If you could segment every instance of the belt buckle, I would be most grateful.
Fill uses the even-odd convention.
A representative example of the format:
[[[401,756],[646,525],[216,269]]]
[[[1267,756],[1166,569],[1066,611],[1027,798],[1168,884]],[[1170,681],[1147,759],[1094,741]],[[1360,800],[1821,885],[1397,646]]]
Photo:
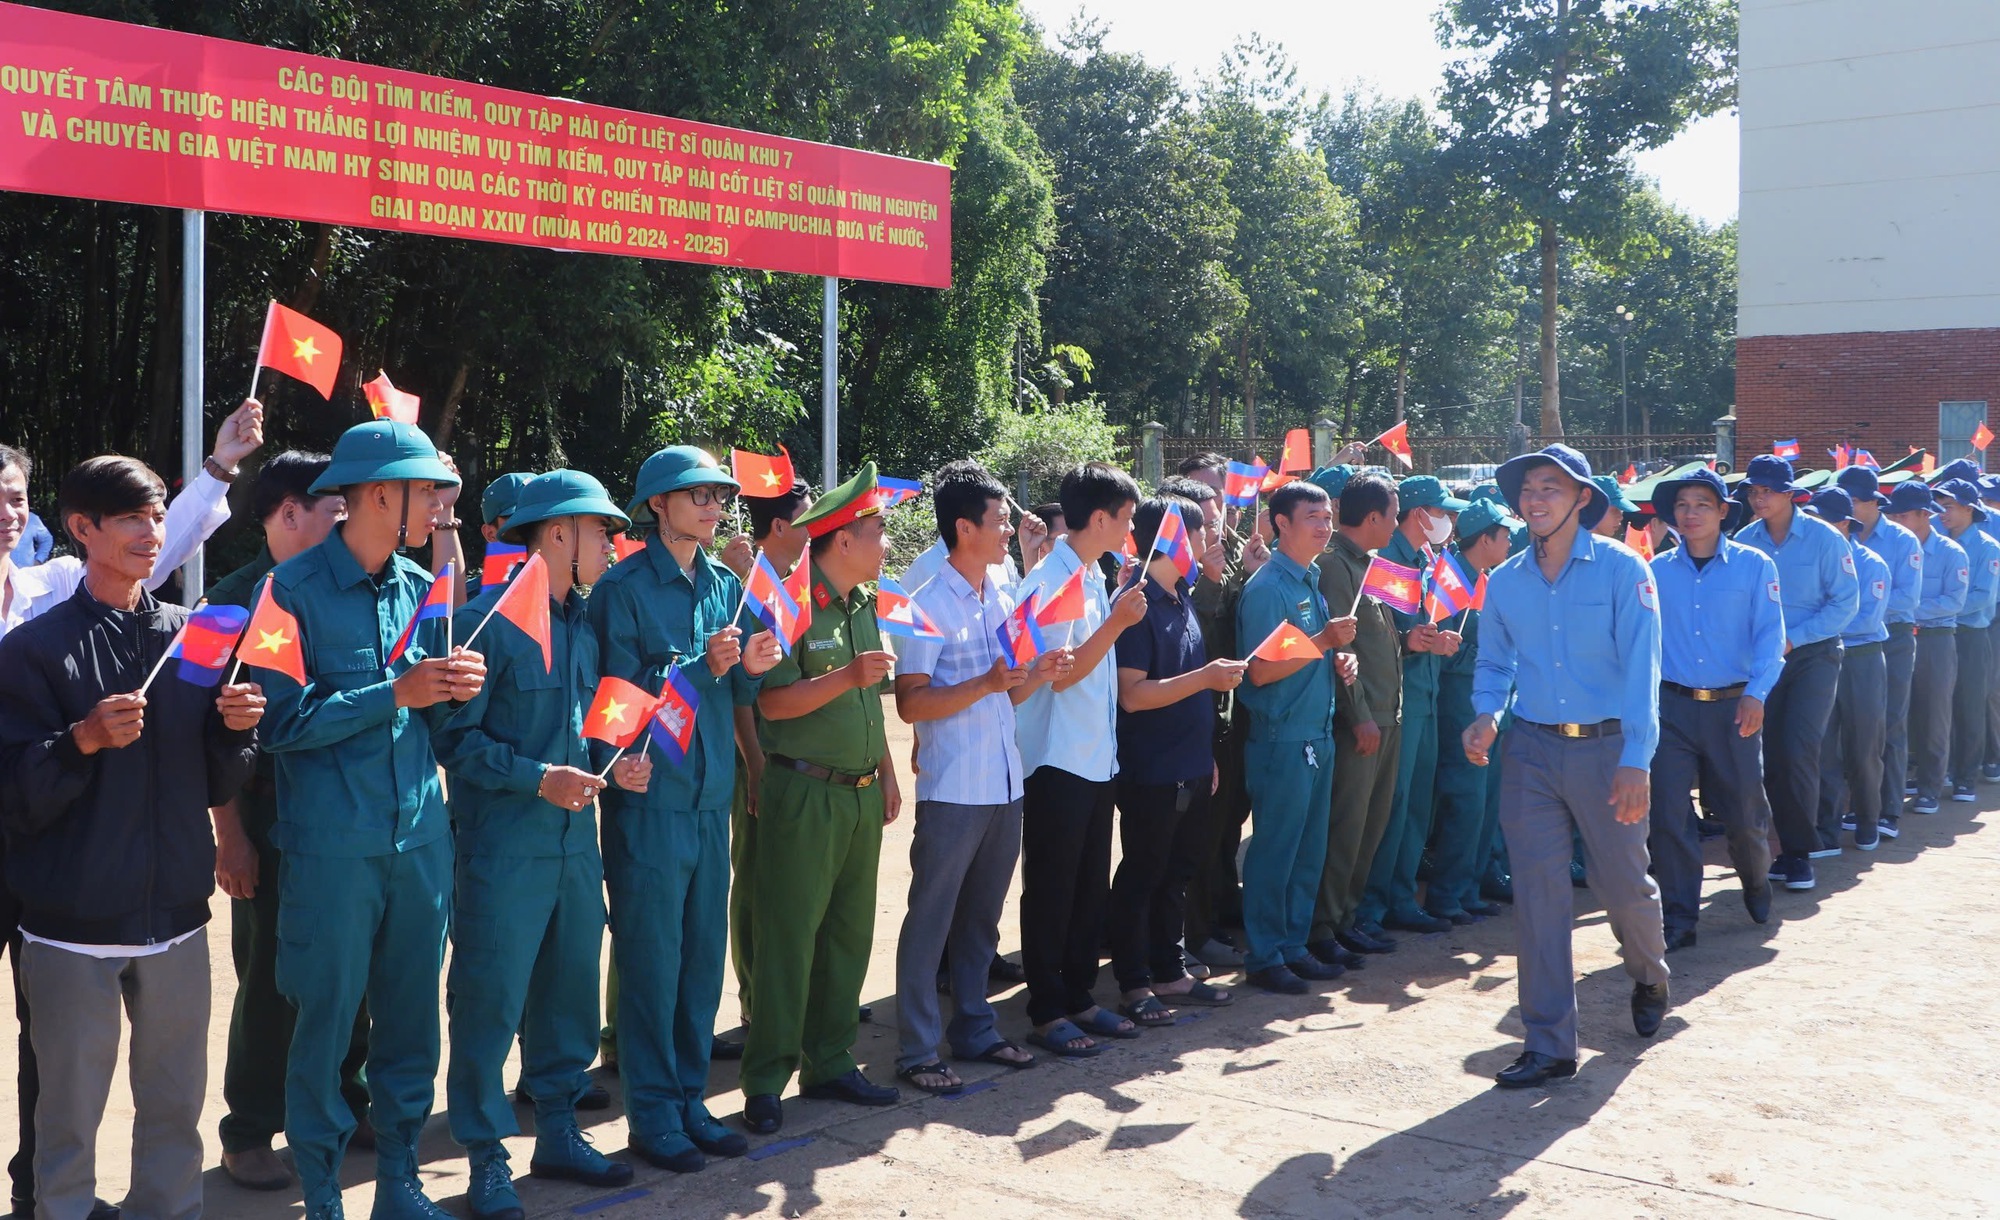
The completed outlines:
[[[1692,692],[1694,699],[1701,702],[1714,702],[1719,700],[1715,690],[1703,688],[1695,688]]]
[[[857,790],[869,788],[876,782],[877,776],[871,773],[860,776],[854,781],[854,786]]]
[[[1571,723],[1564,723],[1557,726],[1560,736],[1569,739],[1582,739],[1586,737],[1585,726]]]

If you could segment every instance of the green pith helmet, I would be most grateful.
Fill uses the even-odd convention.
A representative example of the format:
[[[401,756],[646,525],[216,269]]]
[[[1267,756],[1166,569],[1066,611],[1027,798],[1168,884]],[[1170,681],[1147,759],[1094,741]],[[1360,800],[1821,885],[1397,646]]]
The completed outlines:
[[[511,517],[516,509],[522,489],[536,476],[528,472],[510,472],[499,477],[488,484],[481,496],[482,519],[485,524],[497,524],[501,518]]]
[[[458,486],[461,479],[440,459],[438,451],[426,434],[415,425],[386,420],[375,420],[350,427],[335,444],[330,464],[308,489],[315,496],[333,493],[347,487],[374,482],[427,481],[443,486]]]
[[[635,495],[626,511],[634,524],[651,524],[656,520],[648,502],[654,496],[704,485],[717,485],[740,491],[740,485],[729,473],[721,468],[713,456],[695,446],[672,446],[654,453],[643,463],[636,481]]]
[[[615,535],[626,530],[630,524],[629,516],[617,507],[600,481],[587,473],[559,468],[533,478],[521,489],[518,503],[501,535],[501,541],[518,545],[525,545],[527,528],[545,521],[570,516],[596,516],[606,519],[608,533]]]

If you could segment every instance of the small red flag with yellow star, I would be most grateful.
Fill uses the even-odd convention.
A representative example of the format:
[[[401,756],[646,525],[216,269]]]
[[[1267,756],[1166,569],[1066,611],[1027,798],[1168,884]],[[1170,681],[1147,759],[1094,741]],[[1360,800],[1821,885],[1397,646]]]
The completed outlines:
[[[258,364],[306,383],[330,400],[339,370],[343,347],[340,337],[332,330],[272,300],[269,305],[258,356]]]

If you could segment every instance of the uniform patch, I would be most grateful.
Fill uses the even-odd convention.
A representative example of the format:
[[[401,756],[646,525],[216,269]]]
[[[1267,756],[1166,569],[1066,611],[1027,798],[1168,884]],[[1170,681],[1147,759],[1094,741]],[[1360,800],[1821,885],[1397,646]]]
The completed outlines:
[[[1872,595],[1877,600],[1882,600],[1886,598],[1886,590],[1887,582],[1879,580],[1872,582]]]
[[[1958,571],[1958,577],[1960,581],[1965,581],[1969,580],[1969,568],[1960,568]]]
[[[808,651],[835,649],[840,646],[840,640],[835,638],[809,640],[807,644]]]
[[[1993,573],[2000,573],[2000,559],[1989,560],[1989,571]]]
[[[1775,603],[1782,605],[1780,584],[1777,580],[1768,582],[1767,589],[1770,600]]]
[[[1856,575],[1856,570],[1853,558],[1851,553],[1846,553],[1841,556],[1843,570],[1849,575]]]
[[[1910,566],[1917,569],[1921,569],[1923,565],[1922,555],[1920,551],[1912,551],[1910,558]]]
[[[829,591],[823,583],[816,583],[813,592],[814,601],[821,610],[829,607],[832,599]]]
[[[1648,609],[1657,610],[1657,599],[1653,582],[1649,580],[1638,581],[1637,589],[1640,601]]]

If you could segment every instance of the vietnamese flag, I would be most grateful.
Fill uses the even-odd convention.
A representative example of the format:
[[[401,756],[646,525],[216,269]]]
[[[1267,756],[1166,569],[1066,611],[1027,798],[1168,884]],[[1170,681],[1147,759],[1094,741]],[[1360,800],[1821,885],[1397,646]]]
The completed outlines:
[[[781,444],[779,456],[769,456],[732,448],[731,457],[732,475],[741,486],[741,495],[757,498],[777,497],[789,493],[797,483],[789,452]]]
[[[1636,466],[1629,462],[1619,481],[1622,484],[1631,484],[1637,477]]]
[[[1126,561],[1138,560],[1138,556],[1135,541],[1130,531],[1121,539],[1120,552]]]
[[[1409,443],[1407,431],[1409,425],[1406,420],[1397,424],[1374,439],[1370,444],[1382,446],[1397,457],[1406,468],[1414,468],[1413,452]]]
[[[1279,471],[1271,471],[1264,476],[1260,486],[1260,491],[1264,494],[1268,494],[1290,482],[1297,481],[1296,475]]]
[[[1486,598],[1488,576],[1483,570],[1479,575],[1473,591],[1472,609],[1476,611],[1483,611]]]
[[[336,332],[272,300],[268,307],[257,362],[260,367],[269,368],[310,385],[330,401],[337,377],[342,354],[342,341]]]
[[[1047,602],[1041,605],[1036,614],[1037,621],[1041,626],[1048,627],[1065,624],[1083,619],[1086,611],[1086,599],[1084,585],[1086,567],[1081,567],[1061,584]]]
[[[1983,421],[1977,425],[1971,439],[1973,447],[1984,452],[1994,439],[1994,434]]]
[[[308,681],[305,666],[300,628],[297,619],[276,602],[272,593],[272,578],[267,577],[245,630],[240,658],[244,664],[284,674],[303,687]]]
[[[1627,527],[1625,534],[1625,542],[1628,547],[1638,553],[1641,558],[1649,562],[1655,557],[1648,530]]]
[[[798,607],[798,613],[790,628],[789,644],[795,647],[807,631],[811,623],[813,606],[809,595],[810,581],[809,569],[810,563],[809,554],[804,554],[789,576],[782,581],[783,588]]]
[[[1277,662],[1282,662],[1304,658],[1311,659],[1321,655],[1321,651],[1298,626],[1288,621],[1281,621],[1265,640],[1251,653],[1251,657]]]
[[[629,532],[615,535],[611,541],[616,559],[622,561],[642,551],[645,546],[644,538],[635,538]]]
[[[1309,471],[1312,467],[1310,437],[1308,429],[1298,428],[1287,431],[1282,450],[1279,471],[1285,473],[1297,473]]]
[[[545,672],[552,672],[553,667],[550,616],[551,591],[547,565],[538,551],[518,568],[512,580],[489,612],[488,619],[497,615],[513,623],[538,643],[544,659]]]
[[[617,677],[605,676],[600,679],[594,698],[586,714],[582,736],[606,742],[621,750],[633,744],[645,729],[657,701],[640,688]]]
[[[378,377],[362,386],[363,391],[376,419],[385,418],[413,425],[418,424],[419,396],[398,390],[384,372],[378,372]]]
[[[448,562],[434,578],[425,598],[416,611],[412,619],[393,646],[387,658],[387,663],[392,665],[403,657],[418,628],[423,622],[448,617],[451,612],[452,590],[456,582],[456,564]]]

